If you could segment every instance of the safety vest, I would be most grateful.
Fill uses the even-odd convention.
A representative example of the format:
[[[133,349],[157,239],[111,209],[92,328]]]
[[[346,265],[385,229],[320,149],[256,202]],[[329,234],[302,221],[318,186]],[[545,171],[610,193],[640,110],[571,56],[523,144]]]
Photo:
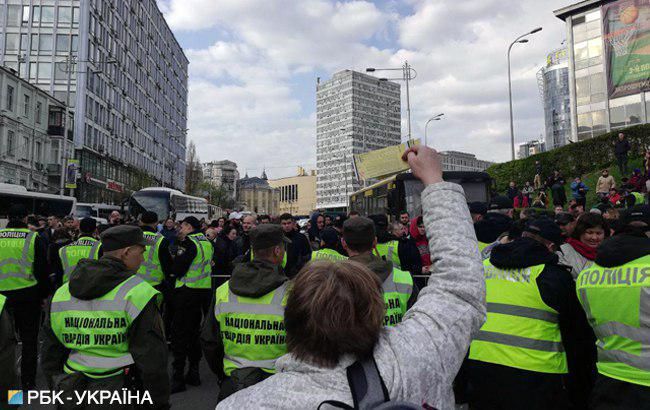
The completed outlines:
[[[541,297],[536,281],[546,265],[538,265],[520,269],[497,269],[487,259],[484,263],[484,273],[486,284],[487,320],[471,343],[469,357],[471,359],[535,372],[557,374],[567,373],[567,361],[562,342],[559,325],[558,312],[545,304]]]
[[[486,243],[484,242],[478,241],[478,247],[480,252],[484,252],[483,251],[486,247],[490,245],[490,243]]]
[[[215,295],[215,316],[220,328],[224,349],[224,357],[223,361],[224,373],[229,377],[234,370],[249,367],[259,368],[268,373],[275,373],[275,363],[276,359],[287,353],[284,311],[288,294],[289,281],[274,290],[258,298],[252,298],[235,295],[229,288],[229,281],[217,288]]]
[[[184,276],[176,280],[175,288],[185,286],[195,289],[211,289],[211,263],[214,251],[212,243],[201,233],[188,235],[188,239],[195,244],[197,252],[196,256],[192,262],[188,271]]]
[[[38,285],[33,273],[33,266],[35,258],[35,249],[36,233],[29,230],[20,228],[22,229],[0,229],[0,291],[11,291],[30,287]]]
[[[6,297],[4,295],[0,294],[0,315],[1,317],[6,301]]]
[[[394,326],[401,322],[403,317],[407,310],[408,301],[413,293],[413,281],[410,273],[394,268],[382,285],[386,311],[384,321],[384,326]]]
[[[312,261],[317,260],[325,260],[336,261],[347,260],[348,258],[335,250],[327,248],[324,248],[313,252],[312,251],[311,258]]]
[[[285,252],[283,258],[282,264],[282,268],[286,268],[287,262],[287,250],[285,247]],[[254,259],[254,253],[252,247],[250,249],[250,261],[253,261]]]
[[[101,378],[113,376],[122,373],[124,368],[129,366],[135,362],[129,352],[128,332],[133,322],[149,302],[158,292],[139,277],[131,276],[104,295],[96,299],[90,300],[77,299],[70,294],[68,282],[57,290],[52,300],[50,315],[51,327],[56,337],[70,352],[63,370],[69,374],[80,372],[91,378]]]
[[[637,192],[632,192],[631,195],[634,196],[635,200],[635,205],[641,205],[645,204],[645,195],[641,193]]]
[[[401,270],[401,263],[399,257],[398,251],[399,243],[396,239],[385,243],[378,243],[376,248],[378,253],[378,257],[384,257],[386,261],[392,262],[394,267]]]
[[[72,273],[81,259],[98,259],[101,242],[95,238],[89,237],[82,237],[76,241],[59,249],[59,255],[63,269],[63,283],[68,282],[70,274]]]
[[[144,261],[140,266],[136,274],[153,286],[159,285],[164,280],[164,275],[159,257],[159,252],[160,246],[164,238],[163,234],[150,232],[142,232],[147,243],[143,257]]]
[[[650,386],[650,352],[648,348],[650,341],[650,254],[618,267],[605,268],[595,264],[582,271],[576,281],[578,297],[597,338],[598,359],[597,364],[598,372],[604,376],[643,386]]]

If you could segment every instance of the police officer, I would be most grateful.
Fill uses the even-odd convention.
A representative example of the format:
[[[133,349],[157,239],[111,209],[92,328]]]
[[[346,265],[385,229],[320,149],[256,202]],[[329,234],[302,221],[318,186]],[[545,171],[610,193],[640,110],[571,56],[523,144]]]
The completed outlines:
[[[417,288],[414,284],[410,273],[393,267],[393,263],[385,260],[375,255],[377,242],[375,226],[371,219],[363,217],[350,218],[344,223],[342,244],[349,256],[350,260],[360,263],[374,272],[382,284],[386,306],[384,325],[393,326],[400,322],[407,309],[411,307],[417,299]]]
[[[286,353],[284,322],[284,307],[286,303],[289,282],[281,266],[284,256],[286,245],[290,243],[279,226],[267,224],[258,226],[250,231],[251,246],[254,251],[254,261],[239,264],[235,267],[231,279],[216,290],[212,313],[204,323],[201,335],[202,346],[209,366],[220,380],[219,401],[224,399],[235,392],[265,379],[275,372],[275,360]]]
[[[9,220],[6,229],[0,229],[0,294],[7,298],[4,307],[11,315],[22,344],[21,377],[22,390],[32,389],[35,385],[37,362],[37,348],[41,311],[42,300],[47,297],[49,290],[46,250],[42,238],[35,232],[31,232],[25,223],[27,212],[24,207],[17,205],[12,205],[9,211]]]
[[[6,297],[0,294],[0,367],[2,370],[0,373],[0,391],[5,392],[16,388],[15,355],[16,342],[13,321],[6,307]],[[4,394],[0,394],[0,407],[7,404],[7,396]]]
[[[186,390],[186,383],[195,386],[200,385],[199,368],[199,362],[201,358],[201,348],[199,340],[200,327],[203,316],[207,314],[211,298],[211,263],[214,251],[213,245],[200,230],[201,224],[197,218],[190,216],[182,220],[177,254],[173,264],[172,271],[175,276],[174,303],[174,316],[172,324],[171,347],[173,355],[173,367],[171,391],[174,393]],[[188,373],[184,375],[186,359],[189,363]]]
[[[650,354],[648,347],[650,340],[650,207],[638,206],[627,211],[623,216],[620,228],[616,235],[604,241],[598,249],[594,265],[580,273],[576,283],[578,296],[597,337],[598,360],[597,364],[598,374],[590,404],[590,409],[650,409]]]
[[[54,260],[54,264],[60,264],[62,275],[62,280],[57,279],[57,284],[68,282],[70,275],[81,259],[99,259],[101,256],[101,242],[95,238],[96,232],[96,223],[95,219],[86,217],[82,219],[80,223],[80,237],[75,241],[59,249],[58,256],[60,258]],[[54,267],[55,271],[58,269]]]
[[[69,282],[57,290],[51,302],[50,313],[44,327],[43,353],[41,365],[46,376],[54,381],[56,390],[62,390],[74,398],[73,390],[80,391],[108,390],[120,392],[124,389],[140,389],[149,393],[155,408],[169,408],[169,381],[167,371],[167,350],[164,340],[163,326],[155,301],[158,291],[134,274],[143,260],[143,253],[147,244],[139,227],[125,225],[109,228],[100,236],[104,255],[99,260],[83,259],[71,274]]]
[[[394,267],[404,271],[408,271],[413,275],[422,275],[422,263],[420,255],[414,240],[404,237],[398,237],[388,231],[388,219],[386,215],[372,215],[368,217],[374,222],[377,236],[377,254],[385,260],[392,262]],[[421,285],[425,285],[424,281]]]
[[[476,235],[478,240],[479,250],[482,254],[483,259],[489,259],[490,253],[492,249],[499,244],[498,240],[512,229],[513,225],[513,216],[514,212],[512,200],[505,196],[496,196],[489,202],[487,213],[478,221],[474,225]]]
[[[144,255],[144,260],[136,274],[163,294],[165,291],[165,278],[169,278],[172,273],[172,267],[173,261],[169,249],[169,242],[162,234],[157,231],[158,220],[158,216],[155,212],[147,211],[141,215],[139,224],[147,244]]]
[[[546,218],[529,221],[521,238],[493,249],[489,260],[484,261],[486,282],[487,320],[471,344],[467,366],[469,409],[568,409],[571,401],[578,408],[582,408],[587,398],[593,371],[593,336],[576,296],[574,283],[569,270],[558,265],[558,257],[554,252],[563,240],[560,229],[552,220]],[[564,385],[568,386],[568,397]]]
[[[347,260],[346,256],[340,254],[337,250],[338,245],[340,242],[339,236],[336,230],[332,226],[324,229],[321,235],[321,240],[320,249],[312,252],[311,260],[324,260],[322,259],[331,260]]]

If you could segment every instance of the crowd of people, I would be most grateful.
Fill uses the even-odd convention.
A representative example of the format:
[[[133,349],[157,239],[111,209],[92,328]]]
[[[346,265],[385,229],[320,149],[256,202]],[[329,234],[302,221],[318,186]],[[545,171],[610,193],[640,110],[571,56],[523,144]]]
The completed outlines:
[[[512,202],[515,209],[534,208],[542,209],[550,206],[574,209],[580,206],[583,210],[587,205],[587,193],[591,190],[595,190],[597,201],[592,206],[602,213],[611,208],[626,208],[647,203],[647,196],[650,191],[650,150],[646,150],[643,157],[642,168],[635,168],[630,175],[628,168],[628,157],[631,147],[624,134],[620,133],[614,144],[614,152],[621,177],[617,182],[608,169],[603,169],[595,185],[591,187],[587,186],[580,175],[575,176],[569,185],[570,195],[567,199],[567,181],[561,171],[556,169],[548,177],[544,177],[544,168],[538,159],[535,163],[535,175],[533,184],[526,180],[520,188],[515,181],[510,181],[505,194]]]
[[[0,388],[16,388],[15,333],[21,341],[20,386],[25,390],[35,389],[38,357],[49,388],[65,391],[126,389],[149,392],[153,408],[169,408],[171,395],[202,384],[198,366],[203,357],[219,382],[218,408],[318,408],[323,405],[348,408],[400,401],[404,407],[449,409],[467,403],[470,409],[642,409],[650,403],[650,368],[648,362],[650,279],[650,211],[647,206],[630,204],[627,210],[611,207],[586,211],[579,201],[551,212],[522,205],[541,183],[541,177],[511,197],[517,187],[484,203],[467,203],[461,186],[443,181],[440,159],[432,149],[415,147],[404,153],[413,173],[423,182],[422,215],[374,215],[314,213],[301,227],[290,213],[276,217],[232,212],[212,222],[189,216],[178,222],[149,212],[127,219],[115,210],[105,226],[90,219],[27,216],[21,206],[12,206],[9,225],[0,231],[0,349]],[[547,184],[564,180],[556,171]]]

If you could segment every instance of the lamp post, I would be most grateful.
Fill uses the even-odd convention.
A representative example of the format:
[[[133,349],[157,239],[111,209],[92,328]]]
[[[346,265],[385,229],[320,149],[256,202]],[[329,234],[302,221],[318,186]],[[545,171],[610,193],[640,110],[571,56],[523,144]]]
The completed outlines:
[[[445,114],[443,113],[441,113],[434,116],[433,116],[426,122],[425,127],[425,132],[424,145],[427,146],[428,146],[427,134],[427,128],[430,122],[431,123],[433,121],[440,121]]]
[[[518,37],[509,45],[507,53],[508,73],[508,82],[509,100],[510,122],[511,146],[511,152],[513,162],[515,159],[514,128],[513,115],[512,94],[511,73],[511,60],[510,55],[512,47],[516,44],[519,43],[523,44],[529,42],[524,37],[534,34],[542,30],[542,27],[538,27],[533,30]]]
[[[66,85],[66,100],[63,108],[64,112],[63,117],[64,133],[62,141],[62,146],[59,154],[61,166],[60,189],[60,195],[65,195],[65,176],[67,171],[65,165],[65,154],[66,149],[69,125],[69,111],[71,87],[71,74],[86,73],[85,71],[79,71],[75,68],[78,62],[100,64],[116,64],[117,60],[111,58],[105,61],[100,61],[96,62],[89,60],[78,60],[76,56],[72,53],[69,54],[64,61],[64,67],[59,68],[67,74]],[[73,196],[74,189],[71,189],[71,196]],[[102,71],[100,70],[92,70],[97,73]]]
[[[389,71],[402,71],[402,78],[380,78],[379,81],[405,81],[406,85],[407,108],[408,130],[408,139],[411,140],[411,121],[410,98],[410,90],[409,85],[410,81],[417,77],[417,71],[411,67],[407,60],[405,61],[402,67],[398,68],[366,68],[366,72]]]

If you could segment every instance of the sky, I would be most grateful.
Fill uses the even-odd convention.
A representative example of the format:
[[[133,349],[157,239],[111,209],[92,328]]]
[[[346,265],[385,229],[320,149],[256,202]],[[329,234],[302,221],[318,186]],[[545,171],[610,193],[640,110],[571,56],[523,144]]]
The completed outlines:
[[[553,11],[576,2],[568,0],[387,0],[365,1],[291,0],[158,0],[161,9],[190,61],[189,80],[188,137],[195,143],[201,162],[228,159],[237,163],[240,173],[259,176],[265,168],[270,179],[294,175],[298,166],[316,169],[316,79],[329,79],[335,72],[346,69],[365,71],[365,67],[399,67],[407,60],[419,74],[410,86],[413,137],[423,137],[426,119],[443,112],[445,118],[428,126],[429,145],[439,150],[455,150],[473,153],[480,159],[502,162],[510,159],[510,142],[506,54],[508,46],[516,37],[540,26],[544,30],[529,37],[529,43],[515,45],[512,52],[512,68],[515,139],[519,143],[544,137],[543,109],[536,75],[550,51],[559,48],[566,37],[565,23],[553,16]],[[407,134],[405,87],[402,87],[402,136]]]

